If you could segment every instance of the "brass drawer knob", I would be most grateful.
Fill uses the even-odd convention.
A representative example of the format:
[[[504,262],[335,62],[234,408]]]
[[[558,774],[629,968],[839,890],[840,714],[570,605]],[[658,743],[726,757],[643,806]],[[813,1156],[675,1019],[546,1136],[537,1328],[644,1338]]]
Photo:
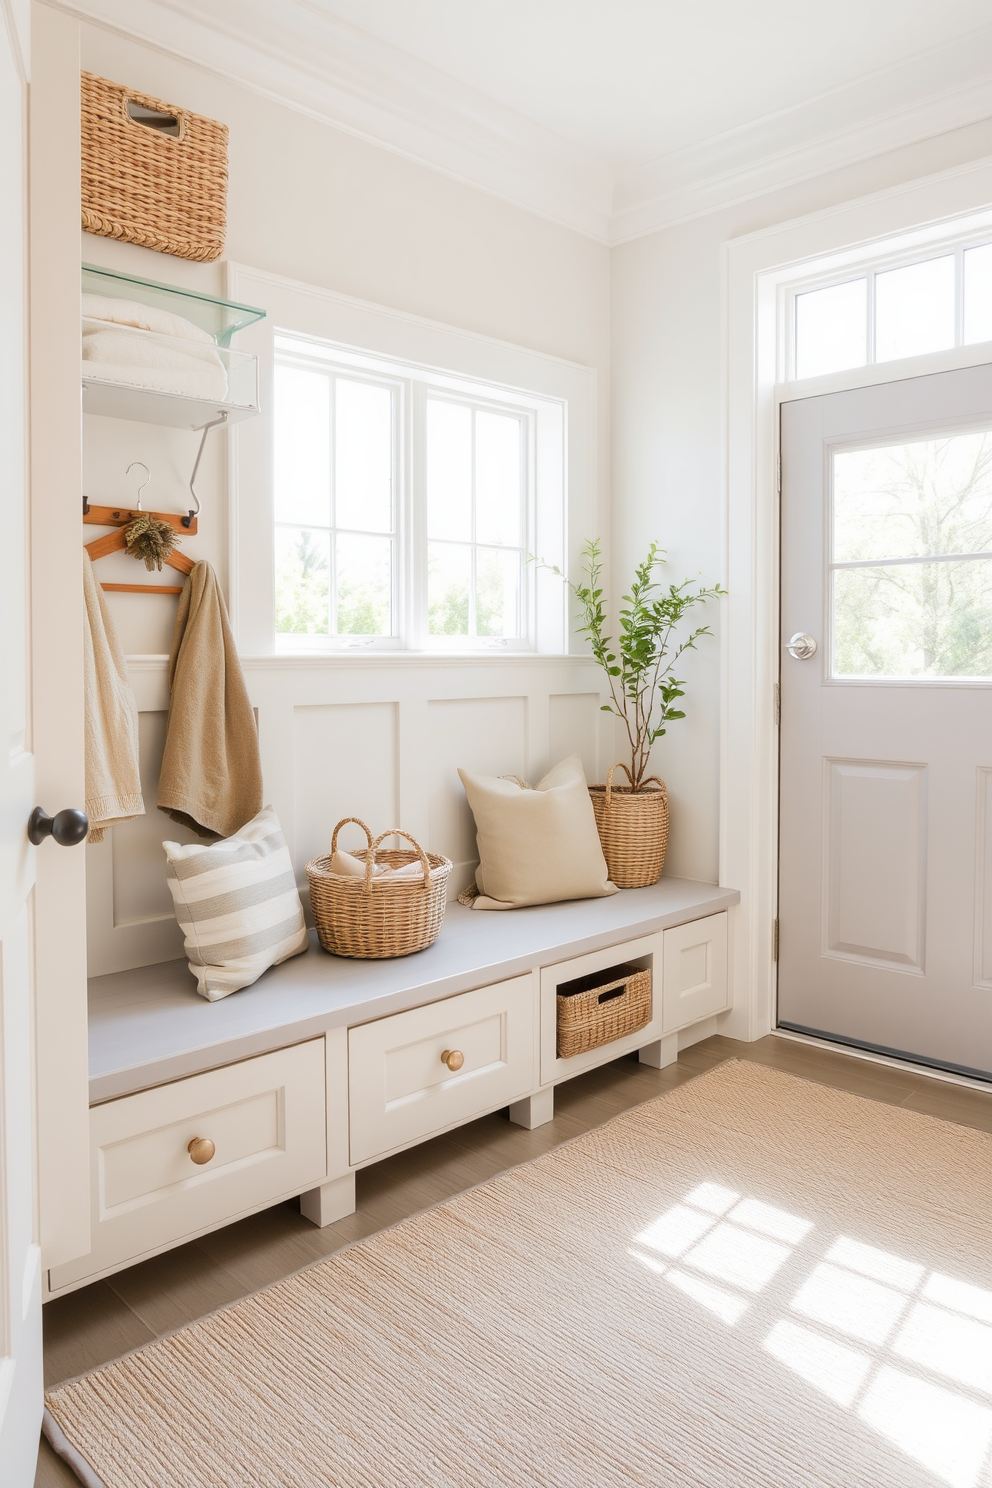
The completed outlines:
[[[462,1052],[457,1050],[444,1050],[441,1055],[441,1060],[447,1066],[450,1071],[455,1072],[462,1068],[464,1061],[464,1056]]]
[[[187,1149],[193,1162],[198,1165],[209,1163],[215,1154],[215,1145],[211,1139],[194,1137],[190,1142]]]

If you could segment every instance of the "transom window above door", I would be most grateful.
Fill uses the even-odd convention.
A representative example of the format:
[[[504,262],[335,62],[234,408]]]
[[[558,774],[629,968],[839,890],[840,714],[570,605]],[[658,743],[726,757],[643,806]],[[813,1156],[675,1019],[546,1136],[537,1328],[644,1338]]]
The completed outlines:
[[[992,430],[984,429],[832,451],[831,537],[829,563],[831,676],[838,679],[870,678],[913,681],[992,678]]]
[[[992,242],[971,241],[932,248],[924,257],[918,252],[910,261],[888,259],[866,269],[848,271],[831,282],[797,288],[792,295],[792,377],[798,380],[992,341]]]
[[[536,400],[498,387],[433,376],[418,369],[381,364],[300,338],[278,335],[274,371],[274,566],[276,650],[283,653],[365,648],[449,650],[535,649],[533,566],[526,563],[539,527],[537,478],[541,421]]]

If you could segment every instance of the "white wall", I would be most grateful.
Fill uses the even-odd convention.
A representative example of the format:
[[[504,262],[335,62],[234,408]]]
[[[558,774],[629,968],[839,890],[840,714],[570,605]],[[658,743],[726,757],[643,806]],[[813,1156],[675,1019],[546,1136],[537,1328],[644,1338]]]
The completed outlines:
[[[82,66],[135,89],[222,120],[230,127],[229,229],[225,254],[230,260],[585,364],[598,374],[597,465],[600,533],[608,532],[609,251],[599,244],[275,103],[201,69],[94,26],[82,26]],[[322,665],[248,665],[247,674],[262,733],[267,795],[278,802],[300,871],[339,815],[367,813],[376,829],[400,823],[428,836],[430,847],[456,856],[464,882],[469,838],[453,765],[535,775],[563,752],[579,747],[597,769],[601,729],[594,704],[596,678],[582,661],[508,663],[504,657],[447,672],[443,665],[386,668],[351,658]],[[147,790],[148,815],[88,849],[91,969],[96,973],[181,954],[181,943],[167,901],[159,842],[180,832],[157,811]],[[124,467],[141,459],[154,471],[144,504],[182,510],[197,435],[108,419],[86,418],[83,486],[91,501],[132,503],[135,486]],[[170,283],[221,293],[221,265],[198,265],[84,233],[82,259]],[[199,534],[183,545],[192,558],[205,557],[229,580],[228,518],[223,438],[210,448],[198,487],[203,501]],[[111,600],[126,652],[148,658],[168,652],[175,600],[114,594]],[[132,668],[141,707],[147,783],[153,787],[166,697],[162,661],[142,660]],[[99,566],[104,581],[136,581],[133,561],[116,555]]]
[[[624,579],[651,539],[656,538],[669,550],[671,579],[697,576],[725,581],[725,348],[723,344],[722,247],[725,241],[992,154],[992,120],[647,236],[612,250],[614,576]],[[687,714],[656,747],[654,764],[667,779],[673,803],[672,830],[666,872],[712,881],[718,878],[720,707],[720,660],[718,640],[701,640],[698,652],[686,657]],[[706,619],[718,620],[719,608],[710,604]]]

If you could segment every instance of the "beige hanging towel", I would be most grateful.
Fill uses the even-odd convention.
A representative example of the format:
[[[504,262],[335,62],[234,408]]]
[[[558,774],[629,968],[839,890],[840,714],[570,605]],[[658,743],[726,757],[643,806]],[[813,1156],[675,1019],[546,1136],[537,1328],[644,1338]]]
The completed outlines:
[[[202,561],[195,564],[180,595],[169,666],[171,699],[157,805],[175,820],[206,837],[230,837],[258,813],[262,805],[262,778],[256,726],[219,583],[211,566]]]
[[[103,592],[94,574],[91,558],[83,551],[84,606],[85,770],[85,809],[90,823],[89,842],[101,842],[107,827],[145,813],[140,783],[137,705],[129,682],[124,655]]]

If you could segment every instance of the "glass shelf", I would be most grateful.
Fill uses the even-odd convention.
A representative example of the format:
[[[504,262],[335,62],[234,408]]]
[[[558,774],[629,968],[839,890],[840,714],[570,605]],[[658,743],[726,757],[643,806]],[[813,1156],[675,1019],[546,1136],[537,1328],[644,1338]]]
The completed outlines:
[[[264,310],[224,300],[197,292],[142,279],[93,265],[83,264],[82,269],[82,293],[129,300],[181,316],[212,336],[218,346],[226,347],[235,333],[265,318]]]

